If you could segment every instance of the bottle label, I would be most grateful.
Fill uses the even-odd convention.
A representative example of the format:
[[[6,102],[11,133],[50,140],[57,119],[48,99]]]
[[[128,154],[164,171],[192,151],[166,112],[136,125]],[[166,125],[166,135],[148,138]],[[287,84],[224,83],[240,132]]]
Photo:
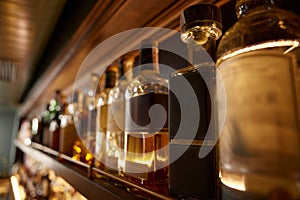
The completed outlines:
[[[107,118],[107,131],[115,132],[119,132],[124,130],[124,124],[125,102],[123,101],[114,101],[113,103],[109,104],[108,103]]]
[[[117,169],[118,165],[118,158],[112,155],[107,155],[106,153],[105,162],[105,166],[110,170],[111,170],[117,171],[118,167]]]
[[[107,129],[107,104],[104,104],[97,108],[98,109],[97,112],[97,117],[98,121],[95,123],[97,123],[96,127],[96,131],[104,132],[105,133]]]
[[[260,162],[260,166],[275,166],[279,158],[274,159],[272,155],[276,154],[285,161],[291,161],[299,156],[298,148],[299,142],[299,125],[296,80],[295,74],[296,70],[296,57],[292,54],[284,54],[275,50],[256,50],[258,51],[249,52],[233,57],[221,63],[219,67],[220,76],[217,76],[219,89],[222,83],[226,95],[222,95],[218,89],[219,112],[225,113],[225,124],[219,123],[219,129],[221,132],[221,160],[226,161],[232,155],[240,156],[253,155],[257,161],[259,156],[264,164]],[[257,165],[257,162],[252,161],[253,165]],[[249,163],[243,163],[249,168]],[[219,119],[219,122],[223,121]]]
[[[94,137],[96,129],[96,110],[94,107],[93,109],[88,111],[87,126],[88,136],[90,137]]]
[[[178,75],[171,77],[169,81],[169,86],[170,90],[169,97],[169,103],[170,109],[169,113],[170,121],[170,128],[169,126],[171,142],[173,143],[187,145],[185,144],[201,145],[204,139],[213,141],[217,138],[214,128],[215,122],[215,116],[213,111],[215,108],[213,100],[214,100],[215,74],[214,65],[213,67],[209,66],[202,66],[193,70],[187,68]],[[188,111],[188,115],[183,113]],[[198,116],[194,114],[198,112]]]
[[[126,102],[126,106],[125,127],[126,131],[131,132],[155,132],[164,131],[168,129],[168,115],[167,117],[168,109],[168,95],[163,93],[156,93],[150,92],[152,93],[145,94],[138,96],[132,97]],[[158,110],[153,111],[155,106],[159,106]],[[153,112],[151,115],[151,108]],[[163,113],[157,113],[161,111]]]
[[[105,150],[105,133],[101,132],[98,132],[97,130],[96,134],[95,149],[95,154],[94,152],[95,157],[97,160],[102,162],[102,163],[106,162],[104,161],[105,157],[104,158]]]

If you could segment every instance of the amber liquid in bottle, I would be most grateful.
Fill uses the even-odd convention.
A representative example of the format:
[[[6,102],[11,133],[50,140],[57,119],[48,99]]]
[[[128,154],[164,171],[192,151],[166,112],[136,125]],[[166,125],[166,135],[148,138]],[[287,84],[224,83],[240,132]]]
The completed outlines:
[[[148,40],[142,42],[140,53],[140,66],[138,75],[131,81],[126,90],[125,97],[126,101],[125,106],[125,134],[124,153],[125,161],[124,170],[125,178],[139,185],[160,193],[167,193],[168,187],[168,181],[169,151],[168,146],[169,142],[168,123],[168,80],[159,75],[158,58],[158,49],[155,42]],[[135,188],[128,188],[138,195],[143,195]]]
[[[106,161],[106,165],[114,171],[119,173],[119,157],[122,157],[122,155],[124,151],[124,116],[125,104],[124,100],[121,100],[117,101],[112,102],[114,103],[109,103],[107,109],[107,121],[106,142],[106,154],[107,152]]]
[[[63,113],[60,117],[61,122],[60,125],[59,145],[59,152],[65,154],[69,156],[72,156],[73,152],[73,144],[76,140],[78,137],[77,132],[76,134],[76,129],[73,118],[73,114],[71,110],[69,109],[75,105],[75,101],[71,102],[73,103],[65,103],[63,107]]]
[[[71,114],[72,112],[75,129],[76,138],[72,145],[72,159],[83,162],[89,164],[91,164],[93,160],[93,156],[89,149],[86,147],[91,147],[87,145],[88,138],[86,137],[88,136],[87,132],[88,128],[87,129],[88,115],[88,108],[87,103],[89,103],[84,100],[89,98],[80,91],[75,91],[73,94],[73,98],[72,105],[70,110]]]
[[[146,187],[152,187],[155,185],[167,184],[168,174],[168,165],[165,164],[168,159],[168,146],[169,140],[167,124],[167,120],[163,118],[156,120],[161,121],[165,121],[165,123],[161,129],[157,129],[158,125],[154,123],[151,123],[151,127],[147,127],[147,130],[139,129],[138,130],[132,129],[127,129],[125,132],[125,149],[127,152],[126,157],[125,170],[127,174],[127,178],[136,182],[142,183]],[[142,127],[146,126],[151,122],[148,114],[149,110],[153,105],[158,104],[163,106],[166,111],[168,107],[168,94],[163,94],[150,93],[131,98],[128,104],[129,112],[131,115],[133,121],[137,124]]]
[[[109,167],[109,163],[110,161],[109,156],[106,151],[107,151],[106,145],[110,142],[108,137],[106,139],[107,133],[107,128],[108,106],[108,96],[111,89],[115,87],[118,75],[118,67],[116,66],[110,66],[106,69],[105,82],[105,87],[103,91],[96,97],[97,101],[97,105],[96,124],[95,129],[96,127],[96,137],[95,160],[95,166],[100,169],[113,172],[116,171],[116,170]]]
[[[118,175],[123,176],[124,168],[124,138],[125,138],[124,134],[125,112],[125,91],[128,84],[132,78],[132,73],[133,59],[124,60],[122,58],[119,63],[119,76],[117,85],[112,89],[110,91],[108,95],[107,121],[106,140],[106,166],[110,168],[112,173],[118,173]]]

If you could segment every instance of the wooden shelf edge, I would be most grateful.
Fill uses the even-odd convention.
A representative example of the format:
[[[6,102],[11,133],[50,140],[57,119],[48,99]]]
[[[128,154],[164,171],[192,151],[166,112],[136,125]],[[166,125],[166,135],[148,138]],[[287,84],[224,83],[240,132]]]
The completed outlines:
[[[64,164],[52,156],[48,155],[43,152],[32,147],[33,146],[23,144],[20,140],[15,140],[14,142],[15,146],[19,148],[23,152],[28,155],[35,158],[48,168],[54,171],[59,176],[65,179],[69,183],[78,191],[83,195],[90,200],[95,199],[112,199],[110,200],[119,199],[137,199],[137,196],[132,195],[120,188],[116,187],[113,188],[113,191],[93,181],[87,177],[77,172]]]

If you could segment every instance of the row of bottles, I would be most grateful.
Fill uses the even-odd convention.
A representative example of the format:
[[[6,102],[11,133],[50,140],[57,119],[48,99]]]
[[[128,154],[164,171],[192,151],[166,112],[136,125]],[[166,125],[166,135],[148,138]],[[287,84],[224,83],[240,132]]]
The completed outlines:
[[[236,11],[239,19],[235,25],[226,32],[222,38],[222,23],[219,7],[209,4],[198,4],[185,9],[181,16],[181,40],[187,44],[188,57],[187,66],[174,72],[166,79],[160,75],[158,52],[158,44],[152,40],[145,40],[141,43],[139,65],[134,67],[134,59],[121,60],[118,66],[109,66],[103,75],[93,74],[91,78],[91,84],[87,94],[75,90],[68,105],[60,93],[48,104],[46,114],[43,118],[43,134],[37,134],[41,129],[32,129],[37,141],[81,161],[93,164],[98,168],[155,191],[169,193],[176,196],[206,199],[219,199],[260,198],[264,199],[274,195],[283,195],[291,199],[300,198],[299,185],[300,166],[299,121],[299,61],[300,21],[299,17],[276,6],[278,2],[270,0],[237,0]],[[66,139],[69,147],[63,149]],[[58,134],[60,142],[55,145]],[[42,121],[35,118],[36,123]],[[221,186],[227,189],[221,191]],[[134,187],[127,190],[133,191]]]
[[[120,60],[119,66],[109,66],[103,75],[92,74],[90,86],[86,95],[76,90],[69,101],[57,90],[54,98],[50,100],[49,105],[42,120],[32,119],[32,125],[33,141],[39,142],[73,158],[91,164],[100,169],[119,176],[148,188],[158,191],[166,191],[168,186],[168,146],[169,141],[167,112],[168,108],[168,80],[159,76],[158,57],[158,44],[151,40],[144,40],[141,45],[139,68],[133,69],[134,59]],[[149,109],[158,104],[162,106],[160,118],[153,119],[148,115]],[[43,139],[36,139],[42,135]],[[36,121],[40,123],[35,125]]]
[[[96,113],[93,119],[96,120],[95,125],[95,146],[90,147],[90,151],[95,152],[95,165],[96,167],[124,178],[135,183],[158,191],[162,186],[167,187],[168,175],[168,151],[166,146],[168,143],[167,114],[162,116],[164,124],[160,125],[162,120],[156,118],[154,123],[148,114],[150,108],[156,104],[162,105],[165,111],[168,107],[168,81],[159,76],[158,59],[158,47],[156,43],[150,40],[144,40],[141,45],[140,56],[140,64],[137,68],[133,69],[134,60],[130,59],[120,62],[119,69],[114,66],[109,66],[105,72],[105,86],[103,90],[95,94],[95,101],[94,106]],[[164,147],[164,151],[157,151]],[[133,77],[134,73],[138,75]]]
[[[49,102],[47,108],[42,116],[34,117],[31,121],[31,133],[32,135],[31,140],[34,142],[40,143],[53,149],[61,153],[72,157],[76,160],[81,161],[88,163],[92,162],[93,157],[88,151],[83,143],[81,138],[77,133],[77,127],[84,129],[84,113],[82,112],[84,104],[84,98],[82,93],[78,92],[74,93],[72,99],[68,99],[62,94],[60,90],[57,90],[53,98]]]

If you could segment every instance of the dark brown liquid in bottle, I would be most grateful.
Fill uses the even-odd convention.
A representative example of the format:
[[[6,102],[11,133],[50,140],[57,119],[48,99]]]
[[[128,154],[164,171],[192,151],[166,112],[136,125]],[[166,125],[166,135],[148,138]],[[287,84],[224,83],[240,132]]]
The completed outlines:
[[[211,118],[212,107],[211,102],[210,91],[212,91],[213,83],[212,81],[214,76],[214,72],[211,68],[207,67],[198,71],[197,69],[188,70],[184,73],[178,76],[171,77],[169,81],[170,92],[169,96],[170,102],[170,108],[169,112],[170,122],[170,137],[172,138],[176,136],[179,126],[181,122],[181,110],[185,109],[184,106],[198,106],[200,114],[200,119],[198,123],[198,127],[196,137],[190,138],[188,133],[185,134],[186,138],[179,138],[182,139],[187,139],[191,140],[198,139],[203,139],[208,134],[213,134],[212,132],[208,132],[207,133]],[[184,76],[184,81],[187,81],[191,88],[197,99],[197,105],[193,105],[188,101],[193,96],[187,96],[181,98],[185,102],[179,102],[177,97],[173,92],[177,90],[185,90],[183,82],[183,80],[180,76]],[[195,119],[183,119],[186,120],[197,120]]]
[[[214,141],[216,135],[213,128],[208,130],[210,123],[215,123],[212,114],[213,109],[211,101],[213,97],[209,92],[213,90],[215,78],[214,69],[209,67],[202,67],[198,72],[197,68],[189,68],[183,69],[181,73],[176,76],[170,78],[169,83],[169,88],[170,92],[169,97],[170,139],[176,138],[179,142],[171,143],[170,146],[170,160],[175,161],[170,164],[170,192],[175,195],[180,194],[186,196],[192,196],[197,198],[218,199],[217,184],[218,175],[217,164],[217,152],[215,147],[203,158],[199,158],[199,154],[200,148],[208,148],[205,146],[201,145],[205,137]],[[183,78],[191,87],[192,92],[195,94],[196,101],[196,105],[192,105],[189,98],[193,95],[184,96],[180,97],[183,102],[179,102],[179,98],[175,95],[176,91],[183,90]],[[197,120],[198,127],[196,133],[194,133],[185,129],[186,133],[178,133],[180,124],[184,122],[180,120]],[[189,108],[192,106],[199,107],[200,117],[199,119],[181,119],[182,115],[181,111]],[[186,141],[194,142],[191,146],[184,143],[180,143],[181,140]],[[182,150],[182,155],[178,158],[174,157]],[[181,138],[177,138],[179,134]]]

